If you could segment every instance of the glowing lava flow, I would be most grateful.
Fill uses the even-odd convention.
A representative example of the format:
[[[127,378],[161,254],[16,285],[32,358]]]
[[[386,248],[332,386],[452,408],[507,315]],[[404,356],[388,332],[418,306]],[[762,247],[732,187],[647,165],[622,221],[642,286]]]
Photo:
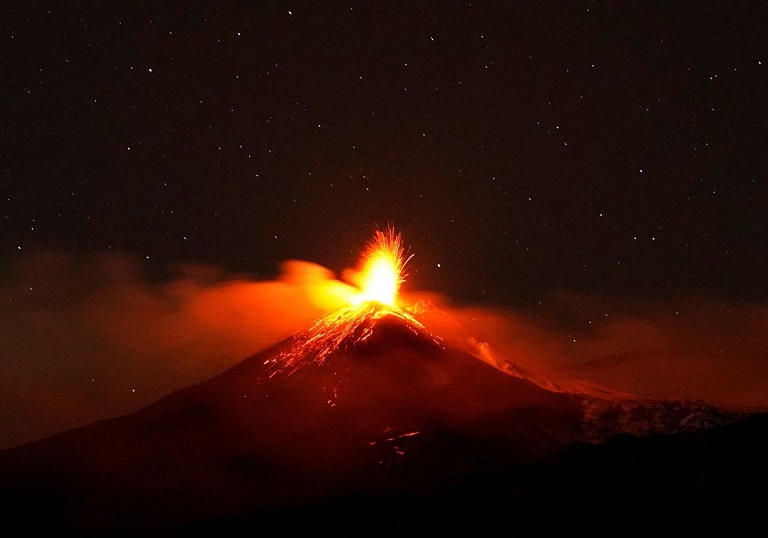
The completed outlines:
[[[275,358],[266,363],[270,378],[281,373],[289,375],[305,364],[323,364],[332,353],[351,348],[366,341],[372,334],[379,319],[389,316],[399,318],[413,333],[423,335],[439,344],[440,339],[430,334],[420,322],[397,305],[397,293],[404,279],[403,269],[412,256],[405,258],[400,235],[390,229],[385,233],[377,230],[373,241],[369,243],[362,260],[362,270],[359,275],[361,291],[350,305],[320,319],[309,328],[294,335],[288,347]]]

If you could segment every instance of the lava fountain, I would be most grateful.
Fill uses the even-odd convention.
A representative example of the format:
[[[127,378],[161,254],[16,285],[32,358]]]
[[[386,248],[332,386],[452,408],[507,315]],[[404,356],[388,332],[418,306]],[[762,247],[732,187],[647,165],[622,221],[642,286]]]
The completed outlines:
[[[385,232],[377,230],[373,239],[367,245],[360,262],[361,269],[355,279],[361,291],[353,296],[350,304],[320,319],[309,328],[293,335],[289,346],[267,364],[270,378],[280,374],[290,375],[305,364],[323,364],[332,353],[363,343],[373,334],[373,330],[379,320],[387,316],[399,318],[413,331],[427,335],[434,343],[439,343],[440,339],[430,334],[420,322],[398,305],[397,294],[405,278],[404,268],[413,255],[406,255],[401,235],[389,227]]]
[[[401,234],[395,234],[394,229],[390,228],[385,232],[377,230],[373,240],[369,242],[362,258],[362,270],[358,278],[361,290],[353,302],[359,304],[366,301],[376,301],[391,307],[397,307],[397,293],[405,278],[404,268],[413,255],[405,256]]]

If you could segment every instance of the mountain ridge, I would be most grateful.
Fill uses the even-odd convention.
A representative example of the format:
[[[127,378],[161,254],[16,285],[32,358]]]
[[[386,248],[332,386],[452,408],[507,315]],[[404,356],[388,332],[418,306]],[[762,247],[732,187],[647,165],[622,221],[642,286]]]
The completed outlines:
[[[32,506],[50,513],[45,528],[112,534],[128,529],[140,533],[173,531],[192,526],[276,519],[278,514],[329,512],[335,503],[406,510],[410,505],[431,510],[462,496],[456,488],[485,476],[523,476],[552,463],[559,472],[575,473],[564,458],[579,446],[598,446],[625,434],[638,439],[663,433],[678,435],[740,421],[745,415],[696,403],[614,400],[600,400],[588,395],[548,390],[520,373],[512,375],[431,333],[414,315],[377,304],[365,304],[330,314],[307,329],[249,357],[217,376],[173,393],[132,414],[103,421],[0,452],[1,500],[9,519]],[[526,493],[507,484],[495,493],[526,498]],[[529,486],[531,498],[542,493],[535,485]]]

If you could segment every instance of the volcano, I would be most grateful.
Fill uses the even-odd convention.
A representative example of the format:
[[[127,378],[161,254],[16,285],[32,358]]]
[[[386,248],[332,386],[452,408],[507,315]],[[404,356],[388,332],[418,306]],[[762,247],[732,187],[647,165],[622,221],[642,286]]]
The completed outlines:
[[[363,517],[369,533],[384,525],[398,533],[417,524],[433,532],[498,525],[574,528],[595,510],[626,521],[610,535],[652,528],[671,517],[693,520],[745,511],[754,499],[765,499],[768,422],[764,414],[744,409],[724,409],[694,402],[662,402],[599,390],[573,391],[531,376],[509,364],[503,369],[491,363],[488,345],[481,353],[457,339],[435,334],[429,324],[445,314],[432,304],[404,311],[372,300],[334,312],[287,339],[248,358],[218,376],[176,392],[135,413],[102,421],[0,452],[0,488],[4,527],[15,532],[111,535],[231,535],[273,528],[290,528],[300,522],[329,530],[354,530]],[[747,493],[760,484],[760,494]]]

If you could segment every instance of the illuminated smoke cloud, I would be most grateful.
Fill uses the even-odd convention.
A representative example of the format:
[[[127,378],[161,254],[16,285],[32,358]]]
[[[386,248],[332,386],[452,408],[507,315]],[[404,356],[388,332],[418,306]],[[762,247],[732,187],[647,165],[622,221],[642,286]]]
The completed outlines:
[[[495,350],[518,365],[565,387],[578,387],[593,383],[632,394],[662,399],[689,399],[734,406],[768,408],[768,341],[764,338],[768,327],[768,309],[765,305],[731,304],[708,298],[679,298],[674,301],[617,300],[563,292],[546,297],[536,311],[514,311],[481,307],[448,308],[450,312],[475,337],[482,341],[492,343]]]
[[[243,275],[228,275],[213,267],[178,266],[175,279],[152,284],[138,259],[120,253],[81,259],[62,252],[38,252],[10,268],[0,284],[0,447],[5,447],[104,418],[133,411],[177,389],[207,379],[345,304],[355,289],[333,278],[331,271],[310,262],[286,261],[279,278],[273,281],[255,281]]]

